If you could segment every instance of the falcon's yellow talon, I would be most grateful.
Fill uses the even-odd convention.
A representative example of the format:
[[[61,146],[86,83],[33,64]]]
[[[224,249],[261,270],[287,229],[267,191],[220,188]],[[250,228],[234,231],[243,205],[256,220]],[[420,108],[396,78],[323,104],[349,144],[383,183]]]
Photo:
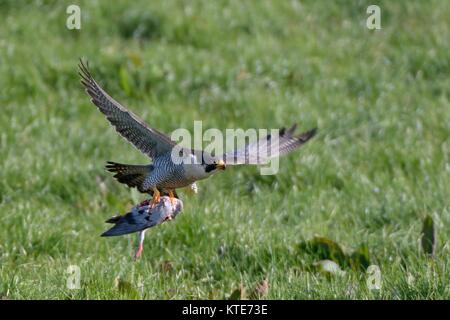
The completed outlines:
[[[168,192],[169,196],[172,206],[174,206],[175,208],[176,204],[176,199],[174,195],[172,190],[169,190]]]
[[[154,208],[160,201],[160,193],[158,189],[157,188],[153,188],[153,195],[151,203],[151,208]]]

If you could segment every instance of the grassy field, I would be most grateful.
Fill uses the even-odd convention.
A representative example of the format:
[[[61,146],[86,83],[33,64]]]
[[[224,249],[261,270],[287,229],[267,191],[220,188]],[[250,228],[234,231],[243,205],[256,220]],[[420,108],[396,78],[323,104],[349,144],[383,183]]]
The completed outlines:
[[[4,299],[134,299],[227,298],[238,288],[245,288],[248,296],[264,278],[270,287],[259,295],[269,299],[450,299],[450,163],[450,38],[449,1],[376,1],[381,8],[381,30],[366,29],[367,7],[372,1],[165,1],[45,1],[22,1],[4,0],[0,2],[0,224],[0,296]],[[104,118],[89,101],[80,84],[76,66],[80,57],[88,59],[94,76],[111,95],[145,119],[150,125],[169,133],[180,126],[192,130],[194,120],[202,120],[205,128],[275,128],[299,122],[301,131],[317,126],[320,134],[299,151],[282,159],[280,170],[276,176],[260,176],[258,168],[232,168],[198,184],[200,192],[194,196],[182,194],[186,210],[174,220],[148,231],[143,257],[138,263],[132,260],[136,237],[99,238],[107,226],[103,220],[124,211],[145,197],[116,182],[103,168],[106,160],[128,163],[147,163],[147,159],[115,133]],[[363,266],[358,268],[303,245],[317,235],[337,242],[347,256],[359,248],[368,249]],[[422,220],[428,215],[433,218],[436,231],[435,256],[427,257],[421,250]],[[81,7],[82,30],[66,29],[66,7],[75,2]],[[311,267],[322,258],[336,259],[345,273],[326,274]],[[381,289],[368,289],[367,264],[377,265],[381,272]],[[80,289],[67,289],[68,266],[80,267]]]

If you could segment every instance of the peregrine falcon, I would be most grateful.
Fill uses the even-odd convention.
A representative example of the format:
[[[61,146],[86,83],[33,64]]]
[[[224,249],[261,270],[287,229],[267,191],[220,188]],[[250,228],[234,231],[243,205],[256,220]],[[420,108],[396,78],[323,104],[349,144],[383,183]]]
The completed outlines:
[[[225,169],[227,165],[255,164],[253,165],[266,164],[272,157],[286,154],[296,149],[313,137],[316,133],[316,128],[295,136],[296,124],[287,129],[283,128],[279,130],[279,135],[277,140],[278,152],[274,154],[270,153],[263,155],[259,154],[259,149],[263,144],[271,151],[275,146],[275,139],[269,135],[251,143],[246,143],[242,148],[230,151],[218,157],[214,157],[205,151],[184,148],[183,151],[191,161],[176,163],[172,160],[171,153],[176,144],[169,136],[149,126],[142,120],[107,94],[93,78],[90,73],[87,65],[80,60],[79,69],[81,78],[81,82],[92,101],[121,135],[143,153],[152,159],[152,163],[147,165],[133,165],[108,162],[106,166],[107,170],[114,173],[114,177],[120,182],[132,187],[136,187],[140,192],[152,194],[152,202],[155,206],[160,200],[161,194],[169,196],[172,201],[176,198],[175,189],[191,186],[195,182],[206,178]]]

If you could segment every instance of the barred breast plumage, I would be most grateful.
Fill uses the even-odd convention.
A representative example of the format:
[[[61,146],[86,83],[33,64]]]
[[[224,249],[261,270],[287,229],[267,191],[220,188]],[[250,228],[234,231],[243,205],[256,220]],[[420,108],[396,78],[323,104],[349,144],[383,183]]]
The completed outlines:
[[[193,181],[185,176],[185,167],[181,164],[177,164],[172,161],[170,153],[166,153],[154,159],[153,164],[154,168],[146,178],[143,184],[144,189],[148,190],[154,187],[161,189],[173,189],[185,187],[191,184]]]

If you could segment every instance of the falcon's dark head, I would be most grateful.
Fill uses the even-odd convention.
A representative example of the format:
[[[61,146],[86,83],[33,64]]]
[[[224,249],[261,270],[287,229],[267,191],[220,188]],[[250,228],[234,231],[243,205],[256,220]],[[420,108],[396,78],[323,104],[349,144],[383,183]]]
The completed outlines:
[[[222,160],[215,160],[210,164],[205,164],[205,171],[206,173],[210,173],[216,170],[224,170],[226,169],[226,165],[224,161]]]

